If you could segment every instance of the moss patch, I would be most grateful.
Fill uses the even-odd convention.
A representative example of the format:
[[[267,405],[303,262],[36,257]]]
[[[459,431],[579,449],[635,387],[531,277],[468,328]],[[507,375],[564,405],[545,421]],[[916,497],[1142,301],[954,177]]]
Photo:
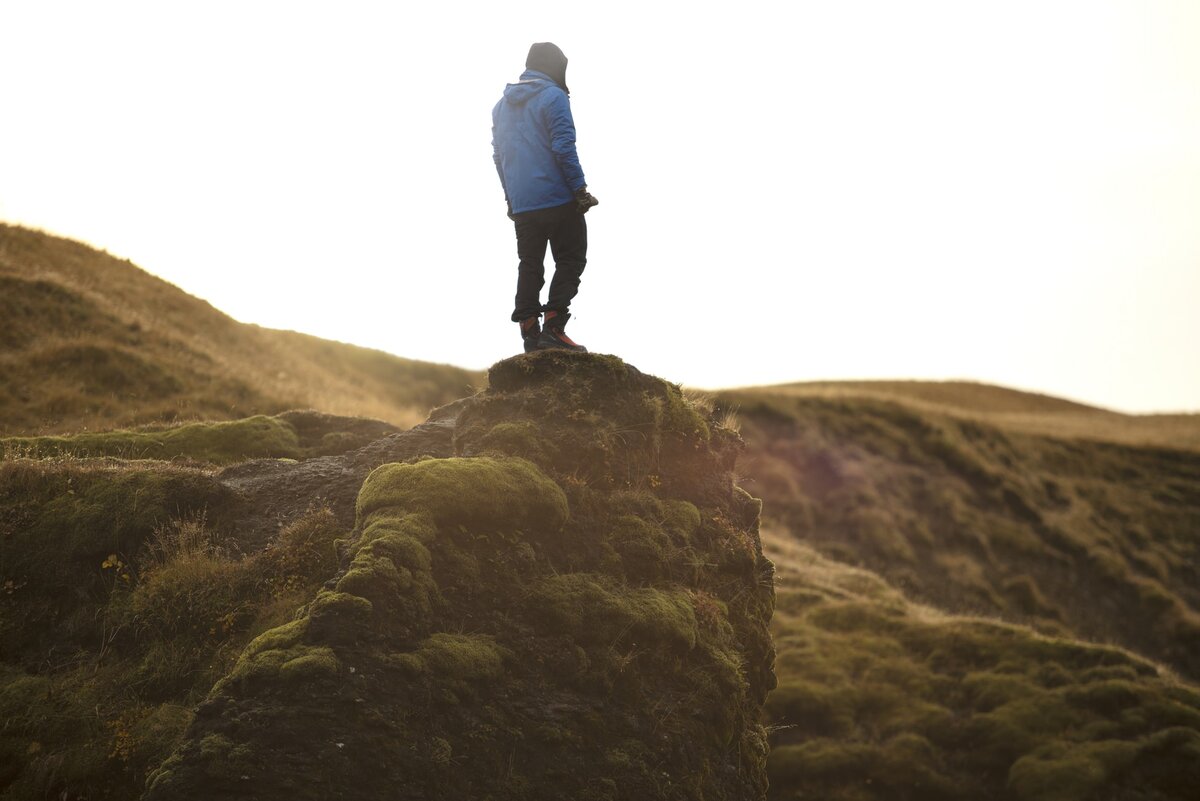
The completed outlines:
[[[381,508],[392,507],[414,512],[428,512],[439,524],[486,526],[490,520],[501,526],[521,529],[535,526],[549,530],[560,528],[568,516],[566,496],[558,486],[544,476],[532,463],[517,458],[501,460],[481,458],[477,459],[434,459],[412,464],[390,464],[379,467],[369,475],[359,495],[357,509],[360,520]]]
[[[7,458],[46,459],[60,457],[88,458],[109,457],[131,460],[183,460],[224,465],[256,458],[280,458],[297,459],[342,453],[365,445],[398,429],[378,421],[339,417],[312,412],[294,411],[274,416],[259,415],[233,421],[192,423],[169,426],[150,426],[134,429],[35,437],[10,437],[0,439],[0,453]]]

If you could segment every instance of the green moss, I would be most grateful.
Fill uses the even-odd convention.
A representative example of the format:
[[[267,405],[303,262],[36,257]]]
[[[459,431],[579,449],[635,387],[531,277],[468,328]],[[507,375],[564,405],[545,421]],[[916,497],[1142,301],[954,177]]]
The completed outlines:
[[[367,544],[362,550],[374,556],[386,557],[398,566],[402,566],[414,572],[428,572],[432,566],[432,556],[427,546],[415,536],[407,533],[407,529],[400,528],[398,533],[378,537]]]
[[[882,753],[877,747],[864,744],[848,743],[826,739],[815,739],[803,744],[778,747],[772,750],[768,758],[768,772],[780,782],[795,782],[802,779],[809,782],[844,782],[851,778],[858,781],[876,764],[882,761]]]
[[[221,758],[225,756],[232,750],[233,744],[227,737],[217,734],[205,736],[198,744],[200,756],[203,758],[211,760]]]
[[[413,585],[413,574],[405,568],[398,567],[389,559],[376,556],[370,553],[360,553],[355,559],[352,567],[339,580],[337,586],[340,593],[348,593],[381,603],[385,603],[388,596],[402,594]]]
[[[663,514],[662,519],[663,528],[668,532],[685,540],[690,538],[701,526],[701,517],[699,511],[695,505],[689,502],[680,500],[663,500],[662,505]]]
[[[407,512],[389,508],[371,512],[362,526],[362,534],[354,543],[354,553],[369,546],[377,540],[386,537],[411,538],[418,544],[429,544],[437,535],[437,527],[432,517],[427,512]],[[393,541],[392,546],[401,547],[398,541]]]
[[[530,421],[500,422],[485,433],[481,440],[481,452],[493,451],[503,455],[523,457],[535,462],[540,463],[554,460],[555,443],[547,441],[535,424]]]
[[[1074,706],[1111,716],[1131,707],[1141,704],[1146,694],[1134,681],[1117,679],[1096,682],[1068,690],[1066,694],[1067,700]]]
[[[1023,676],[1005,675],[987,672],[969,674],[962,679],[962,688],[968,693],[973,708],[985,712],[1019,699],[1038,696],[1041,692],[1038,686]]]
[[[254,639],[245,649],[227,676],[214,687],[213,693],[232,692],[234,687],[253,681],[279,676],[285,664],[296,661],[296,665],[289,674],[293,679],[337,672],[337,660],[330,648],[303,644],[312,621],[304,617],[265,632]]]
[[[1138,752],[1137,743],[1121,741],[1103,741],[1078,745],[1056,743],[1036,753],[1022,757],[1013,764],[1008,775],[1008,785],[1017,798],[1027,801],[1080,801],[1089,797],[1108,782],[1110,776],[1133,762]]]
[[[260,415],[235,421],[188,424],[170,428],[127,430],[46,437],[0,439],[0,448],[38,458],[68,455],[80,457],[118,457],[128,459],[153,459],[168,460],[179,457],[220,464],[225,464],[252,458],[299,458],[302,454],[298,437],[294,427],[279,418]]]
[[[582,382],[596,382],[617,388],[627,387],[630,382],[630,369],[619,357],[595,354],[576,354],[563,351],[540,351],[495,363],[488,371],[488,383],[491,388],[502,392],[519,391],[553,382],[569,386]]]
[[[342,592],[332,592],[322,590],[309,607],[308,613],[311,631],[317,636],[333,642],[352,641],[368,630],[374,609],[370,601],[358,595]]]
[[[650,588],[626,589],[601,574],[569,573],[550,577],[540,582],[530,593],[531,611],[583,642],[610,645],[625,637],[638,640],[649,646],[666,646],[689,650],[697,644],[698,625],[690,598],[683,592]]]
[[[214,687],[214,693],[234,692],[234,687],[256,681],[266,681],[276,678],[286,681],[301,681],[329,677],[337,674],[340,664],[331,648],[324,646],[297,645],[284,649],[260,650],[251,655],[244,654],[238,661],[231,672]]]
[[[441,525],[495,526],[501,520],[505,528],[554,532],[561,529],[568,516],[567,500],[561,489],[534,465],[522,458],[430,459],[414,464],[388,464],[375,469],[368,477],[359,494],[357,509],[360,522],[376,510],[392,507],[414,512],[425,511]]]
[[[207,763],[217,771],[237,774],[252,768],[252,756],[250,750],[243,744],[236,743],[228,737],[222,734],[210,734],[200,739],[197,750],[200,761]]]
[[[905,622],[893,612],[874,603],[847,602],[843,603],[822,605],[808,616],[808,620],[816,626],[830,631],[872,633],[895,633],[906,626]]]
[[[300,643],[307,633],[309,622],[307,618],[300,618],[262,633],[250,642],[243,653],[243,657],[252,657],[265,651],[290,649]]]
[[[461,681],[492,681],[501,677],[504,671],[505,651],[497,645],[494,637],[486,635],[476,635],[437,633],[424,640],[413,654],[408,655],[414,660],[409,663],[416,672],[433,674],[438,677]]]
[[[711,438],[711,431],[707,422],[694,405],[683,394],[678,386],[668,384],[660,395],[650,398],[658,407],[661,417],[661,425],[664,430],[699,439],[706,442]]]
[[[372,604],[372,609],[380,625],[389,625],[408,631],[418,630],[426,626],[438,594],[438,587],[431,574],[432,557],[425,546],[414,537],[403,532],[391,532],[381,526],[374,531],[374,539],[356,552],[348,570],[337,583],[337,592],[361,597]]]
[[[337,591],[361,597],[371,603],[377,625],[385,625],[411,636],[426,627],[439,589],[432,576],[432,555],[426,543],[433,544],[437,529],[428,513],[397,515],[385,509],[370,515],[365,530],[355,546],[349,568],[337,583]]]
[[[797,726],[808,732],[823,736],[836,736],[849,733],[853,726],[854,717],[848,688],[801,680],[793,680],[781,684],[768,698],[767,710],[773,723],[784,726]]]
[[[332,648],[323,646],[316,647],[294,648],[284,652],[286,658],[278,665],[279,677],[285,681],[303,681],[337,675],[340,664]]]
[[[638,579],[652,579],[662,574],[667,565],[666,552],[671,543],[669,538],[660,527],[633,515],[622,515],[613,520],[608,536],[608,541],[623,561],[627,573],[632,577]]]

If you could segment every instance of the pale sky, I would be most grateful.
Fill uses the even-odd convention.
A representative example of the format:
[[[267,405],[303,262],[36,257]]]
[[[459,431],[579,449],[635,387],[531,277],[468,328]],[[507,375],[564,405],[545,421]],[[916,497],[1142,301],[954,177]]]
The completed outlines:
[[[653,3],[587,2],[536,3],[0,2],[0,218],[86,241],[132,261],[243,321],[375,347],[404,356],[481,368],[520,349],[517,327],[509,322],[516,275],[515,241],[491,158],[490,112],[505,84],[518,78],[530,42],[554,41],[567,53],[580,159],[600,206],[589,213],[590,258],[569,330],[579,342],[672,380],[703,388],[841,378],[971,379],[1046,392],[1126,411],[1200,410],[1200,1],[1172,0]]]

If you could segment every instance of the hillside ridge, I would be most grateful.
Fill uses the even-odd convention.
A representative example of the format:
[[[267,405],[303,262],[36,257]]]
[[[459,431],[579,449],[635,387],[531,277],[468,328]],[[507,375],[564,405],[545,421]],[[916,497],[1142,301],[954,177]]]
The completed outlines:
[[[894,403],[925,413],[981,422],[1010,431],[1067,439],[1075,439],[1138,446],[1200,451],[1200,413],[1128,414],[1046,394],[971,381],[869,380],[802,382],[721,390],[710,394],[730,399],[800,398],[855,401],[878,401]]]
[[[0,435],[44,434],[190,420],[223,420],[308,407],[339,415],[375,418],[404,427],[423,421],[429,409],[456,399],[482,383],[483,373],[397,357],[375,350],[237,322],[205,302],[131,264],[77,242],[0,223],[0,317],[6,324],[0,335],[0,366],[7,378],[0,388]]]

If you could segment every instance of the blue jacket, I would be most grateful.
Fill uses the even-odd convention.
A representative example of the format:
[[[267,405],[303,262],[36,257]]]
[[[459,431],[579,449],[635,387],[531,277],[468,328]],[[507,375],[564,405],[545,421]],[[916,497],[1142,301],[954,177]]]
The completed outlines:
[[[575,191],[586,184],[576,151],[574,122],[566,92],[548,76],[535,70],[525,70],[518,83],[507,85],[502,98],[493,109],[493,142],[494,160],[506,197],[514,213],[562,205],[573,200]]]

